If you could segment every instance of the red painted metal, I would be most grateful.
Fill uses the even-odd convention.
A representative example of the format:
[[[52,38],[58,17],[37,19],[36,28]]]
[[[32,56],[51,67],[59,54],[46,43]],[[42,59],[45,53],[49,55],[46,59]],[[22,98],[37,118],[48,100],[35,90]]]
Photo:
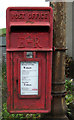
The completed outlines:
[[[26,112],[27,113],[46,113],[50,112],[51,108],[51,83],[52,65],[52,54],[53,46],[52,48],[53,30],[53,12],[51,7],[28,7],[30,8],[24,7],[10,7],[7,9],[6,20],[6,28],[7,26],[6,33],[6,41],[7,49],[6,47],[7,55],[7,86],[8,90],[7,107],[9,112],[12,113],[22,113]],[[22,62],[23,61],[38,61],[39,64],[38,69],[38,95],[21,95],[20,92],[20,62]],[[33,53],[33,58],[27,58],[25,54],[29,51]]]

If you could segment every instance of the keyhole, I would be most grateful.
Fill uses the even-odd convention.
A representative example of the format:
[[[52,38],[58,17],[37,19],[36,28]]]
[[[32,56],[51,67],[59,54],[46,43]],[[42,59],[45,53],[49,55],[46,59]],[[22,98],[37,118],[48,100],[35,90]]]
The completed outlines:
[[[16,84],[18,85],[18,80],[16,80]]]

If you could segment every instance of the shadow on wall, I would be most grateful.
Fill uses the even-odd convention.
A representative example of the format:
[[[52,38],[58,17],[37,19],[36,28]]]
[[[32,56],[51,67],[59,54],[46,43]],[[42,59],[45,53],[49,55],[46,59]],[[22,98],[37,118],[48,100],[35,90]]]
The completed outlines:
[[[70,66],[70,78],[71,76],[74,80],[74,60],[73,60]]]

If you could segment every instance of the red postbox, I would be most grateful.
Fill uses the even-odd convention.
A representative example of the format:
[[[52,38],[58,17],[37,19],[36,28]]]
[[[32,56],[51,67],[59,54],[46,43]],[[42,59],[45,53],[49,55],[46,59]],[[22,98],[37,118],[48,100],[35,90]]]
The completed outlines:
[[[8,90],[7,107],[9,112],[12,113],[25,113],[23,112],[30,113],[46,113],[50,112],[51,108],[51,86],[52,66],[52,49],[53,29],[53,15],[52,8],[50,7],[35,7],[37,8],[29,7],[30,8],[24,7],[10,7],[7,9],[6,20],[6,27],[7,25],[6,32],[6,41],[7,49],[6,47],[7,55],[7,86]]]

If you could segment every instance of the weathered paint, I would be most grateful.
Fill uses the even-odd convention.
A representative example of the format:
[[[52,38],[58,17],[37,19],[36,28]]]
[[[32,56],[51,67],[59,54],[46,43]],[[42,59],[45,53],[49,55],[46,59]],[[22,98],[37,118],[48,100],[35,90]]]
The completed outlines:
[[[53,30],[53,14],[52,9],[51,7],[45,8],[46,7],[37,8],[29,7],[31,8],[19,7],[11,7],[7,9],[7,14],[6,18],[7,20],[6,25],[7,23],[6,39],[7,49],[6,47],[7,53],[7,86],[8,90],[7,107],[9,112],[12,113],[25,113],[23,112],[30,113],[37,113],[35,112],[41,113],[45,113],[50,112],[51,108],[51,83],[52,65],[52,54],[53,46],[52,48]],[[38,95],[21,95],[20,92],[20,62],[22,61],[38,61],[39,65],[38,72]],[[27,51],[29,51],[33,52],[33,58],[26,58],[27,54]]]

